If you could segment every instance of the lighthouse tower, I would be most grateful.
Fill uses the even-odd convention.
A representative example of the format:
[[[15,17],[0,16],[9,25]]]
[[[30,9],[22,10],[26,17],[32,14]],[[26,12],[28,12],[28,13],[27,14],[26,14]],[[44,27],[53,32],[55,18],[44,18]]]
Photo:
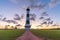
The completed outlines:
[[[25,28],[26,30],[30,30],[30,26],[31,28],[30,23],[30,19],[29,15],[30,17],[29,11],[30,13],[30,9],[28,7],[26,10],[27,12],[26,17],[26,21]]]

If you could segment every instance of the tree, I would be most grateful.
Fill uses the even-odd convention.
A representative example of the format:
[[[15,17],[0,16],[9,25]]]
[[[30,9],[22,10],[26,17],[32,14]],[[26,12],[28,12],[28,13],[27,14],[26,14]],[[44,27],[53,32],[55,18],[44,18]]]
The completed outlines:
[[[5,25],[5,29],[9,29],[7,28],[11,25]]]
[[[12,29],[15,29],[13,28],[15,27],[11,26]]]

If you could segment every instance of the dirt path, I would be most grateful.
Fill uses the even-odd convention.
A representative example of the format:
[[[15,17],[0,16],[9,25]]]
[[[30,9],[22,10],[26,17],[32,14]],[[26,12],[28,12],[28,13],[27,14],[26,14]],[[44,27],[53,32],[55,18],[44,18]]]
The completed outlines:
[[[34,35],[29,31],[26,31],[22,36],[17,38],[16,40],[43,40],[43,38],[39,38]]]

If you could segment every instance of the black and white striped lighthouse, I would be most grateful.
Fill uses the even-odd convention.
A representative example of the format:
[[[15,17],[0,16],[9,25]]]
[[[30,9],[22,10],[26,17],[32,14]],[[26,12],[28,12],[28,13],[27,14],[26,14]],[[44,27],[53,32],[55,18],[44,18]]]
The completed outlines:
[[[30,23],[30,14],[29,16],[30,9],[28,7],[26,10],[27,12],[26,17],[26,21],[25,28],[26,30],[30,30],[30,26],[31,28]]]

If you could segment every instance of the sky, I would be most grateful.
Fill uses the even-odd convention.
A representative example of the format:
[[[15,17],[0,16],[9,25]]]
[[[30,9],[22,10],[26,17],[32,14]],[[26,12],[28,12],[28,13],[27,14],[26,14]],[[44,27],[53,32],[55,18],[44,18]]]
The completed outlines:
[[[60,0],[0,0],[0,22],[4,22],[2,24],[8,21],[2,21],[1,19],[5,18],[4,17],[8,20],[14,20],[14,17],[16,17],[15,14],[18,14],[21,18],[21,15],[24,15],[24,18],[23,19],[18,21],[21,25],[25,25],[26,15],[26,8],[29,7],[30,9],[30,14],[34,14],[32,13],[36,14],[37,18],[36,16],[36,21],[34,22],[35,21],[31,22],[32,25],[37,26],[39,24],[40,20],[38,19],[44,11],[45,12],[49,15],[49,16],[54,22],[54,24],[60,24]],[[35,23],[37,24],[34,24]]]

